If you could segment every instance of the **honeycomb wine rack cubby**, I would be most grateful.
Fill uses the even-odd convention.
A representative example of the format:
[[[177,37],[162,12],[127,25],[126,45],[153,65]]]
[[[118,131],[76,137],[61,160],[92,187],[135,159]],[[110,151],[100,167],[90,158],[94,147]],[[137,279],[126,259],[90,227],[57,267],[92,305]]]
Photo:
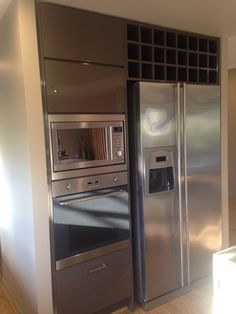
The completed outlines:
[[[127,23],[127,41],[128,79],[131,80],[182,82],[202,84],[218,84],[219,80],[219,39],[214,37],[209,37],[196,34],[185,33],[156,27],[151,27],[144,25],[132,23]]]

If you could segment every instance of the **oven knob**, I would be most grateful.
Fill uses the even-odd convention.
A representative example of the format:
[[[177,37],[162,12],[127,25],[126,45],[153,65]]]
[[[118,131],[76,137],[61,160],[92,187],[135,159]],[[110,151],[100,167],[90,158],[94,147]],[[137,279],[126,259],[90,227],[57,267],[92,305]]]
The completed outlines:
[[[115,176],[114,178],[113,176],[113,181],[116,182],[119,180],[119,177]]]
[[[67,184],[66,187],[67,190],[70,190],[71,188],[71,184]]]
[[[123,153],[120,149],[119,151],[116,152],[118,153],[116,153],[118,157],[120,157],[124,154]]]

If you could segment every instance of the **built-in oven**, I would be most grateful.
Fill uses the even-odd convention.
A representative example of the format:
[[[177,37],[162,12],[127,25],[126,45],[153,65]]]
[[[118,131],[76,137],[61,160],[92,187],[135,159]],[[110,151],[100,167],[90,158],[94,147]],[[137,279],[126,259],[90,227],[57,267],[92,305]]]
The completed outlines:
[[[53,244],[56,270],[60,270],[70,266],[96,258],[125,248],[130,247],[130,230],[127,181],[127,172],[113,173],[79,178],[52,182],[53,208],[53,215],[52,219],[53,225]]]
[[[48,115],[50,136],[51,170],[52,180],[64,179],[67,178],[118,171],[123,171],[127,169],[126,161],[125,142],[125,115],[119,114],[108,115],[90,114],[87,115],[81,114]]]

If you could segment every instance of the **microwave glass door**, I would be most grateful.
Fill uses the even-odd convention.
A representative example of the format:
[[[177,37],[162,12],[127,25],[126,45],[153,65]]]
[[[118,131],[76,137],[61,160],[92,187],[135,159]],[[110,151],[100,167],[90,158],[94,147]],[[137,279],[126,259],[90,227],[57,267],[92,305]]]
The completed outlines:
[[[115,121],[113,122],[59,122],[51,123],[52,141],[52,148],[53,170],[55,171],[61,171],[103,166],[115,164],[121,164],[125,162],[124,157],[124,128],[123,121]]]
[[[58,156],[58,160],[62,163],[66,163],[83,161],[100,160],[109,160],[108,149],[108,137],[107,128],[78,128],[76,129],[58,129],[57,132]]]

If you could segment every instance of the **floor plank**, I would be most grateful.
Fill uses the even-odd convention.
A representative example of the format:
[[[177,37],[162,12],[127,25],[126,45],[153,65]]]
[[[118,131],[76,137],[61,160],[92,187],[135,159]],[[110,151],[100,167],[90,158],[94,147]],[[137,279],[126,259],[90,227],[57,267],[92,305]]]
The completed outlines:
[[[9,299],[4,290],[0,282],[0,313],[3,314],[17,314],[17,313]]]
[[[139,305],[135,305],[134,314],[146,314],[144,313],[153,314],[213,314],[213,291],[212,284],[210,283],[199,288],[195,289],[188,293],[176,298],[172,300],[167,303],[147,312],[145,312]],[[118,311],[112,313],[114,314],[126,314],[131,313],[126,309],[122,309]]]

